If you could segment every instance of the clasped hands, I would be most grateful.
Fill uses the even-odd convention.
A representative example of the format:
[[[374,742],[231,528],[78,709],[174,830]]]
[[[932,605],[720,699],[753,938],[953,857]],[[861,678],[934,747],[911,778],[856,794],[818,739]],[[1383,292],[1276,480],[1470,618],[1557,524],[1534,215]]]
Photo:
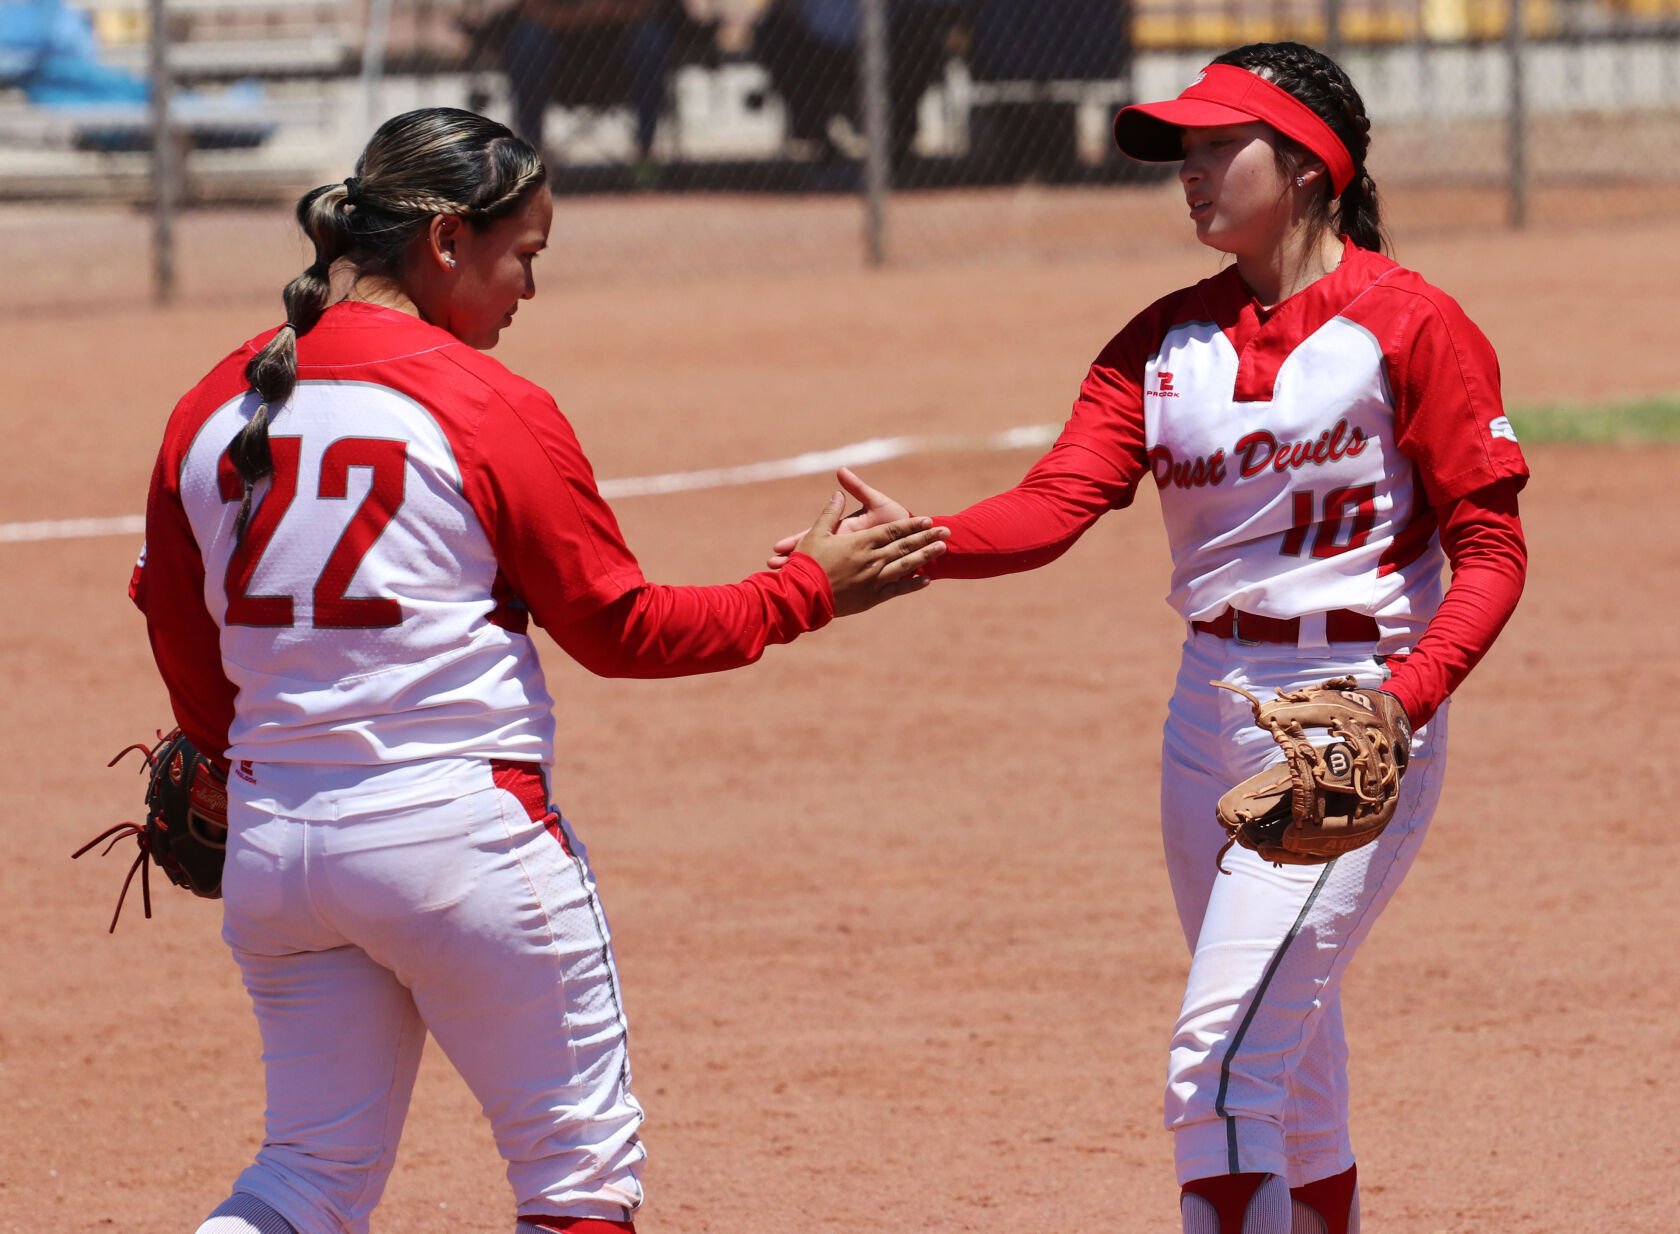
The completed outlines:
[[[891,598],[922,589],[931,581],[921,571],[946,550],[949,529],[933,526],[930,517],[912,517],[904,506],[866,484],[847,467],[836,472],[843,491],[835,491],[811,528],[776,541],[767,563],[771,570],[781,570],[795,550],[811,557],[824,569],[833,591],[836,617],[861,612]],[[846,493],[861,503],[860,508],[844,516]]]

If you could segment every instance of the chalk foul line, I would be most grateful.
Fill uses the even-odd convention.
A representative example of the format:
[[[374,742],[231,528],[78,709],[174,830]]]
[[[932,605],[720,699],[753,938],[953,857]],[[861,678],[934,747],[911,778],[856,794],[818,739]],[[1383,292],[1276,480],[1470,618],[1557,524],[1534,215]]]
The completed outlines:
[[[661,495],[749,485],[830,472],[841,466],[862,466],[912,455],[969,452],[1001,452],[1044,447],[1054,441],[1062,426],[1051,424],[1021,426],[990,434],[910,435],[872,439],[786,458],[726,467],[605,480],[598,487],[607,499]],[[144,515],[0,523],[0,543],[68,540],[115,536],[143,536]]]

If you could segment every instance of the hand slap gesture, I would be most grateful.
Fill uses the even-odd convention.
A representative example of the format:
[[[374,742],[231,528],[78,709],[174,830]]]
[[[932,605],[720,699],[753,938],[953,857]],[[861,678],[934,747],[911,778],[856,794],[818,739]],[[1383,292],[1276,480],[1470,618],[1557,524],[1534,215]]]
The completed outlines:
[[[837,479],[844,489],[860,503],[860,507],[842,519],[838,529],[841,533],[852,533],[911,518],[908,509],[892,498],[867,484],[849,468],[843,467],[837,471]],[[781,538],[774,544],[767,565],[774,570],[782,567],[804,533],[798,533]]]
[[[845,493],[836,490],[810,529],[790,548],[813,558],[825,570],[833,592],[836,617],[862,612],[886,600],[924,587],[931,581],[917,573],[945,550],[948,529],[932,526],[931,518],[902,518],[856,531],[841,530]]]

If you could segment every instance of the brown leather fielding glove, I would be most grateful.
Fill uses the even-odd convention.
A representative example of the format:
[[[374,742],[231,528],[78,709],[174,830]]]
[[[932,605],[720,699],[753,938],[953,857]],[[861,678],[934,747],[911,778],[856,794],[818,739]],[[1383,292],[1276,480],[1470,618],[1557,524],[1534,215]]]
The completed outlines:
[[[173,883],[205,898],[220,898],[227,830],[227,785],[224,773],[177,729],[160,736],[156,746],[130,745],[111,760],[111,766],[133,750],[142,751],[150,772],[145,797],[146,823],[122,822],[106,830],[71,855],[76,859],[108,839],[106,853],[121,840],[133,835],[140,849],[125,879],[110,926],[113,933],[126,895],[137,870],[141,875],[145,916],[150,917],[149,862],[155,861]]]
[[[1351,676],[1292,691],[1279,691],[1276,699],[1264,702],[1240,687],[1224,682],[1209,683],[1245,696],[1253,706],[1256,725],[1269,732],[1284,751],[1284,760],[1228,790],[1216,804],[1217,819],[1230,837],[1219,855],[1221,872],[1224,853],[1237,843],[1275,864],[1322,864],[1374,841],[1393,817],[1410,748],[1411,728],[1399,699],[1381,690],[1359,687]]]

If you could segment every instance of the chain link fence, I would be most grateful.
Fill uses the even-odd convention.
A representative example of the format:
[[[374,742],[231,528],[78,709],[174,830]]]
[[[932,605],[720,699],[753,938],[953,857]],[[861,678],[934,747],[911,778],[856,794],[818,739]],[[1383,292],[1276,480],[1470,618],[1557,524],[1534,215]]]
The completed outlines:
[[[689,277],[793,267],[1112,255],[1146,243],[1177,216],[1161,208],[1174,169],[1129,162],[1109,142],[1110,117],[1126,101],[1174,95],[1214,53],[1245,42],[1291,38],[1323,46],[1347,65],[1374,118],[1373,174],[1412,225],[1507,224],[1661,211],[1680,168],[1680,0],[355,0],[0,0],[0,226],[30,230],[32,259],[50,268],[58,235],[93,256],[74,288],[32,292],[27,272],[12,307],[55,296],[240,295],[243,275],[264,295],[291,271],[238,257],[288,226],[271,207],[343,174],[378,119],[411,106],[448,103],[497,115],[541,147],[551,168],[569,277]]]

